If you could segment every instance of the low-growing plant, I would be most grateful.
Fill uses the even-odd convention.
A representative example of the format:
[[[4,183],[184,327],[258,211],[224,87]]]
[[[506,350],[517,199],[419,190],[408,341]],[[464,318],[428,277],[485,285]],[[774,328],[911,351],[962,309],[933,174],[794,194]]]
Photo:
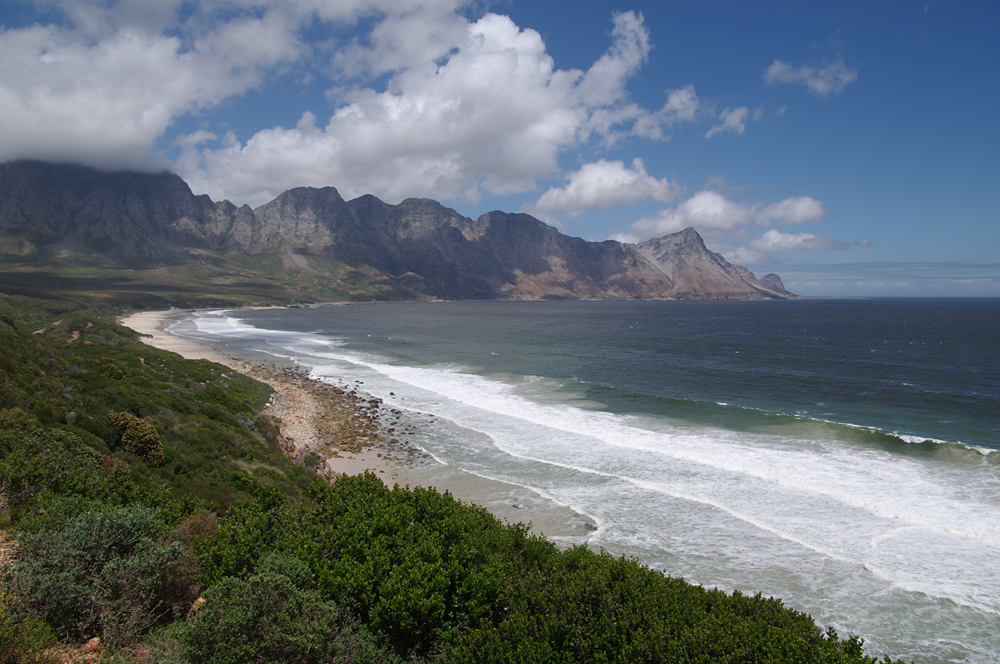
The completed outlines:
[[[47,530],[22,535],[15,564],[4,573],[4,582],[15,598],[12,608],[15,616],[23,619],[38,618],[45,621],[60,637],[78,641],[98,635],[110,648],[130,642],[163,616],[161,608],[167,599],[163,594],[167,568],[181,556],[184,547],[178,542],[161,547],[148,536],[156,523],[156,510],[139,506],[82,514],[61,530]]]
[[[16,618],[10,610],[11,596],[3,593],[0,597],[0,664],[55,664],[59,661],[50,651],[57,645],[57,641],[46,624],[37,618]]]
[[[845,640],[820,630],[809,616],[784,606],[780,600],[705,589],[667,576],[635,561],[577,547],[561,552],[550,542],[530,534],[525,525],[501,523],[480,506],[468,505],[430,489],[388,489],[376,475],[340,477],[333,485],[312,484],[309,503],[290,507],[270,487],[260,486],[253,500],[234,506],[202,560],[206,580],[220,585],[261,572],[261,551],[287,552],[310,566],[318,592],[342,606],[349,607],[360,622],[385,636],[399,657],[441,656],[447,662],[700,662],[754,663],[811,662],[871,664],[856,636]]]
[[[267,570],[245,579],[230,577],[213,587],[205,596],[206,602],[198,608],[179,634],[185,646],[184,655],[192,664],[268,664],[282,662],[302,664],[399,662],[398,658],[334,603],[323,600],[321,594],[299,585],[308,579],[308,567],[287,556],[271,556],[264,566]],[[291,578],[281,571],[293,573]]]

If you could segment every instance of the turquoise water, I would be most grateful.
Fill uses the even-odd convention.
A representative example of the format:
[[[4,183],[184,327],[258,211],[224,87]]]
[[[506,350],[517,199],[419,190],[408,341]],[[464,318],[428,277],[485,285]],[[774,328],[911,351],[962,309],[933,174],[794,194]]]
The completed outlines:
[[[812,300],[788,302],[457,302],[327,306],[311,309],[200,312],[172,327],[172,331],[222,343],[236,351],[265,352],[310,366],[315,376],[368,391],[407,413],[405,434],[453,474],[504,481],[512,488],[506,499],[531,507],[526,518],[544,518],[546,505],[581,514],[579,533],[554,538],[566,544],[581,542],[639,558],[654,567],[706,586],[766,593],[813,615],[818,623],[863,636],[871,650],[918,661],[996,661],[1000,650],[1000,468],[1000,372],[1000,301],[957,300]]]

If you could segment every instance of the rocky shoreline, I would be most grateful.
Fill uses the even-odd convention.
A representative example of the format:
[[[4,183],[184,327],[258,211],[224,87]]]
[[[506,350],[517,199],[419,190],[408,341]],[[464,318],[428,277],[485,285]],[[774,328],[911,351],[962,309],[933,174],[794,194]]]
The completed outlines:
[[[164,329],[182,310],[140,312],[121,319],[122,324],[144,335],[141,339],[150,345],[177,353],[188,359],[205,359],[221,364],[269,385],[274,391],[263,413],[278,426],[280,433],[278,443],[284,454],[296,464],[315,468],[318,475],[332,481],[341,475],[374,472],[387,484],[409,485],[408,470],[416,464],[428,461],[429,455],[406,441],[404,427],[400,421],[402,413],[384,406],[380,399],[369,396],[358,389],[334,385],[313,379],[297,368],[260,364],[227,354],[194,341],[166,333]]]
[[[385,406],[381,399],[369,396],[355,388],[349,389],[313,379],[300,370],[267,366],[232,357],[227,355],[225,365],[271,386],[275,391],[263,412],[278,424],[282,434],[283,450],[292,461],[301,465],[308,464],[310,455],[316,460],[317,474],[333,479],[343,474],[353,474],[355,464],[344,463],[360,460],[373,467],[364,469],[397,479],[405,469],[427,459],[429,455],[398,436],[403,434],[401,422],[402,412]]]

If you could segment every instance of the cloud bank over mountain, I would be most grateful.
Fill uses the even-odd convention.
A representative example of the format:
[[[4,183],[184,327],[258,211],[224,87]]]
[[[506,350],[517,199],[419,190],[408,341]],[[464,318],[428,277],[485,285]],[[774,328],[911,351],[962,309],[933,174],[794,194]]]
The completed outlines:
[[[0,163],[24,158],[84,164],[107,169],[173,170],[211,198],[258,205],[292,186],[337,186],[347,197],[369,192],[394,203],[413,196],[439,199],[473,216],[485,209],[519,209],[592,239],[615,237],[638,241],[693,225],[715,250],[738,262],[813,261],[848,253],[882,261],[926,259],[943,247],[933,234],[959,219],[965,244],[950,242],[948,259],[965,261],[963,246],[981,247],[976,261],[987,261],[986,248],[996,244],[1000,95],[995,57],[997,41],[982,7],[900,7],[822,6],[726,4],[724,21],[709,7],[668,7],[645,0],[613,9],[558,0],[538,5],[514,1],[486,5],[464,0],[26,0],[5,6],[0,22]],[[966,62],[986,63],[988,71],[972,72]]]

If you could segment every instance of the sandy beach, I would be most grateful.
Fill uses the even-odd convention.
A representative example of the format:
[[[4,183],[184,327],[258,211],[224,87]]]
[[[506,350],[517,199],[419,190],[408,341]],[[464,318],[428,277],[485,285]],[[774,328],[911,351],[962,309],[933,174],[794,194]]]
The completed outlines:
[[[378,399],[356,389],[343,388],[311,378],[299,367],[271,365],[236,357],[207,344],[165,332],[171,324],[187,314],[189,310],[140,311],[123,319],[120,323],[146,336],[141,340],[158,348],[174,352],[188,359],[204,359],[224,365],[269,385],[275,390],[263,413],[279,420],[285,455],[300,465],[309,454],[316,454],[321,462],[320,474],[332,480],[339,476],[373,472],[389,486],[426,486],[449,492],[458,499],[484,506],[497,517],[510,522],[527,522],[536,534],[554,537],[578,537],[594,530],[591,519],[569,507],[553,503],[513,485],[464,472],[438,463],[395,431],[401,413],[386,406]]]
[[[422,458],[422,451],[392,437],[394,413],[376,400],[312,379],[293,368],[269,366],[246,361],[190,339],[170,334],[164,330],[187,310],[174,309],[165,311],[148,311],[131,314],[119,322],[145,336],[141,340],[157,348],[174,352],[187,359],[216,362],[269,385],[275,390],[263,413],[279,421],[286,455],[296,463],[303,463],[307,455],[314,453],[322,465],[318,474],[333,479],[343,474],[352,475],[370,471],[378,475],[388,485],[410,485],[408,469]]]

